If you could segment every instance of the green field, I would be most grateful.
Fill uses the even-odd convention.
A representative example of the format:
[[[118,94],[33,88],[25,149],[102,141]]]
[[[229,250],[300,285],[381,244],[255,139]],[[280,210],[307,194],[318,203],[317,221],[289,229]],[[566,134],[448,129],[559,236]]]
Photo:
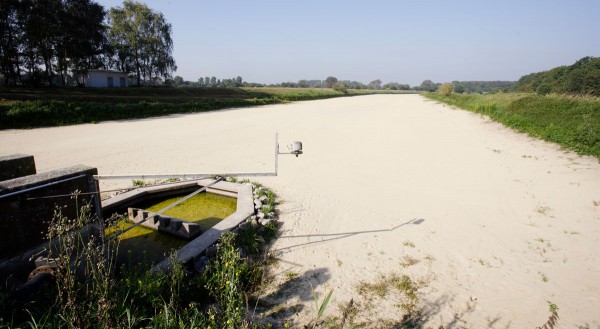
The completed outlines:
[[[184,88],[151,87],[143,88],[46,88],[39,89],[27,88],[0,88],[0,129],[45,127],[98,122],[102,121],[151,117],[179,113],[194,113],[229,108],[275,104],[296,101],[311,100],[378,93],[406,93],[406,91],[350,90],[345,94],[332,89],[272,88]]]
[[[575,96],[552,94],[544,96],[526,93],[480,94],[455,94],[445,97],[437,93],[426,93],[422,95],[431,99],[488,116],[493,119],[519,131],[544,140],[557,143],[564,147],[585,155],[591,155],[600,159],[600,98],[588,96]]]

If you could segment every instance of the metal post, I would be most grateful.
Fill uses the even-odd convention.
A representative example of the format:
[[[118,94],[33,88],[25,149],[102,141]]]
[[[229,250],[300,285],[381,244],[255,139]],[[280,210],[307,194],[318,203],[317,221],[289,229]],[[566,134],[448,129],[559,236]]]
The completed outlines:
[[[184,180],[189,179],[198,179],[211,178],[216,176],[229,177],[253,177],[278,176],[278,154],[293,154],[297,156],[303,152],[301,151],[283,152],[279,152],[278,133],[276,133],[275,140],[275,171],[267,173],[220,173],[204,174],[200,173],[196,174],[161,174],[139,175],[130,174],[118,175],[94,175],[93,177],[97,180],[102,179],[106,180],[111,179],[163,179],[176,178]]]
[[[279,175],[278,174],[278,158],[279,150],[278,137],[278,133],[276,133],[275,140],[275,176]]]

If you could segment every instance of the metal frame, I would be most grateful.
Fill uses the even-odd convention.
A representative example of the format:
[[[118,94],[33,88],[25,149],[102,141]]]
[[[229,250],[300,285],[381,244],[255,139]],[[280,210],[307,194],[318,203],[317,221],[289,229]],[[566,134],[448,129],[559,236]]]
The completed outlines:
[[[59,184],[66,182],[84,177],[86,177],[86,175],[80,175],[72,177],[71,177],[64,179],[32,187],[23,189],[13,192],[1,195],[0,194],[0,199],[5,198],[24,193],[32,191],[51,186]]]
[[[143,175],[137,174],[98,175],[92,176],[97,180],[103,179],[105,180],[126,179],[130,180],[161,179],[165,179],[174,178],[183,180],[200,179],[211,178],[219,176],[222,177],[253,177],[276,176],[278,175],[278,154],[292,154],[297,156],[302,153],[302,151],[288,152],[279,152],[278,133],[275,134],[275,149],[274,168],[274,172],[270,173],[221,173],[199,174],[147,174]]]

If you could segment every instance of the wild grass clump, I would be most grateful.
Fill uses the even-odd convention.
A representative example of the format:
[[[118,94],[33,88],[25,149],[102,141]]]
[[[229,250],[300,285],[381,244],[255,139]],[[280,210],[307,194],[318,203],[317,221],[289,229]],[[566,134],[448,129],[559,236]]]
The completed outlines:
[[[584,155],[591,155],[600,159],[600,98],[596,97],[552,94],[543,96],[539,95],[519,93],[495,94],[480,95],[476,94],[452,94],[446,98],[434,93],[425,93],[426,97],[455,106],[485,115],[512,128],[538,138],[555,143]]]

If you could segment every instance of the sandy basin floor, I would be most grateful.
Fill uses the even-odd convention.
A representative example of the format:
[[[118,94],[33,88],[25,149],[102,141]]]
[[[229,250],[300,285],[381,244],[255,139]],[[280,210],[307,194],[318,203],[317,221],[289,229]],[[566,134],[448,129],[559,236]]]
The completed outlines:
[[[273,188],[285,202],[281,207],[282,235],[272,249],[280,260],[272,270],[274,283],[263,298],[281,305],[274,317],[300,324],[316,314],[310,283],[320,297],[334,289],[327,315],[340,315],[339,307],[354,297],[362,320],[399,319],[398,296],[369,300],[355,290],[359,282],[377,282],[382,275],[406,274],[421,285],[422,310],[428,320],[426,327],[511,328],[535,328],[549,319],[548,300],[559,307],[559,328],[600,327],[600,165],[597,160],[561,150],[558,146],[532,139],[472,113],[435,104],[417,95],[374,95],[158,118],[43,129],[0,131],[0,155],[16,152],[34,154],[39,172],[78,163],[95,166],[101,174],[134,173],[160,173],[267,172],[273,169],[274,134],[279,131],[281,147],[294,140],[302,140],[306,153],[299,157],[280,156],[278,177],[256,179]],[[132,184],[128,181],[102,181],[102,189]]]

